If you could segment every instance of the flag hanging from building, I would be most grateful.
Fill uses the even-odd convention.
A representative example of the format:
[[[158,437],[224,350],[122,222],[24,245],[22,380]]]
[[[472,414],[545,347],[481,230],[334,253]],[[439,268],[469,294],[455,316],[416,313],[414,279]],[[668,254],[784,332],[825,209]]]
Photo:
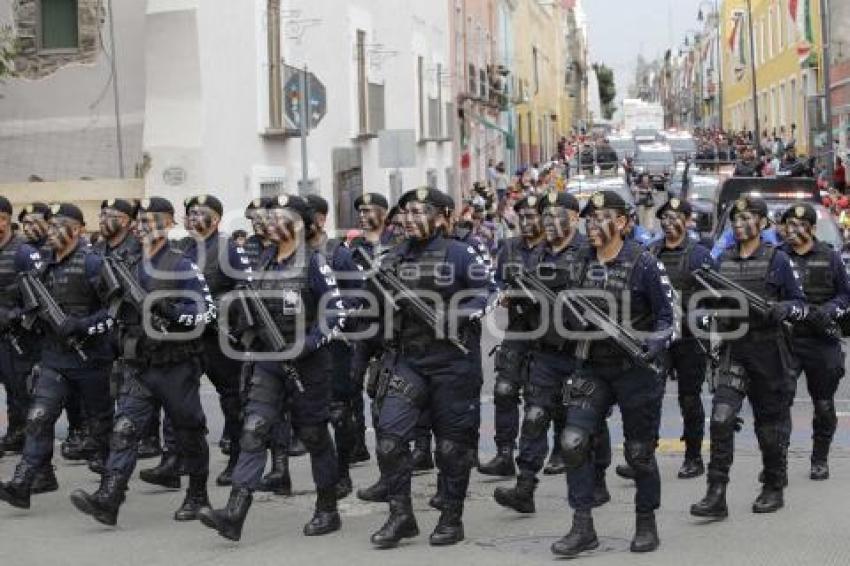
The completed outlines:
[[[732,16],[732,31],[728,41],[728,47],[732,55],[731,60],[733,64],[733,69],[734,75],[737,81],[743,80],[746,70],[746,54],[743,29],[744,19],[744,13],[741,11],[735,11]]]
[[[810,62],[813,54],[813,50],[814,36],[811,0],[789,0],[789,9],[791,17],[795,24],[796,28],[796,36],[797,42],[796,49],[801,65],[805,65]]]

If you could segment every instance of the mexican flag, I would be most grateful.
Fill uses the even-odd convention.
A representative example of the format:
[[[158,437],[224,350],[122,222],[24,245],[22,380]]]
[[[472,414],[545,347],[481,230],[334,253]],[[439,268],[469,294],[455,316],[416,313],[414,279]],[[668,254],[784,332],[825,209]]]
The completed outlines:
[[[742,81],[746,71],[746,45],[744,40],[745,36],[743,32],[744,18],[744,12],[737,11],[731,16],[733,18],[730,35],[728,39],[728,48],[732,56],[733,68],[734,76],[737,81]]]
[[[789,9],[791,17],[795,24],[797,31],[797,52],[801,65],[807,64],[811,60],[814,40],[814,33],[812,11],[812,0],[789,0]]]

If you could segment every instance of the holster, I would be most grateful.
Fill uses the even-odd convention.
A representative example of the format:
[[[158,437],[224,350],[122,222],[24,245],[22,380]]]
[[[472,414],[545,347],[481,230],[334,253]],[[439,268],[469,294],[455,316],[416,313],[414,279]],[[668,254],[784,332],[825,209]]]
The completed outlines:
[[[494,369],[499,378],[514,382],[518,382],[522,381],[522,366],[527,354],[518,351],[512,347],[499,346],[496,350],[494,358]]]
[[[731,347],[726,346],[721,353],[719,366],[713,377],[715,382],[709,386],[713,392],[720,386],[725,386],[737,391],[742,394],[746,394],[749,383],[749,378],[745,369],[740,365],[733,362],[731,358]]]
[[[596,384],[584,375],[578,369],[573,375],[564,381],[562,392],[563,405],[567,407],[586,408],[589,406],[591,397],[596,389]]]

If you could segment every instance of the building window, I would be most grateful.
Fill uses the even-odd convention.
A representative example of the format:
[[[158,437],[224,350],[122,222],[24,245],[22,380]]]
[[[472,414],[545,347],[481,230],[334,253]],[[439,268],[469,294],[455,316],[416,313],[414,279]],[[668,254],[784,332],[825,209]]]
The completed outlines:
[[[370,133],[376,134],[380,131],[385,129],[385,85],[381,84],[369,83],[368,88],[368,125]]]
[[[356,30],[356,37],[357,84],[358,114],[358,132],[362,134],[368,132],[368,104],[367,100],[368,94],[368,88],[366,70],[366,48],[365,44],[366,38],[366,32],[362,30]]]
[[[432,139],[438,139],[442,137],[441,126],[442,117],[441,114],[441,102],[439,98],[428,98],[428,120],[429,124],[428,131],[428,137]]]
[[[479,70],[479,88],[480,90],[479,95],[482,100],[487,100],[488,96],[488,82],[486,70],[483,68]]]
[[[477,74],[475,66],[473,64],[469,64],[468,69],[468,82],[469,80],[468,89],[468,94],[474,97],[477,93]]]
[[[78,0],[41,0],[39,6],[39,27],[40,49],[45,51],[58,50],[77,50],[79,46],[78,13]]]
[[[282,179],[277,181],[264,181],[259,183],[260,192],[260,196],[264,198],[267,197],[276,197],[284,193],[284,184]]]

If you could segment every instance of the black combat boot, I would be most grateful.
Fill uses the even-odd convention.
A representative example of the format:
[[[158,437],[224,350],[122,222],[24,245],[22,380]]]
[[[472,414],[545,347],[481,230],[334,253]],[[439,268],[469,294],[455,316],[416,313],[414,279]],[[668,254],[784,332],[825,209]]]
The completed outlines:
[[[227,505],[222,510],[215,510],[209,507],[203,508],[199,511],[198,516],[202,524],[209,528],[217,531],[219,535],[233,541],[240,541],[244,522],[253,499],[251,491],[245,488],[239,488],[233,487],[231,491]]]
[[[358,489],[356,494],[358,499],[369,502],[388,502],[388,487],[381,476],[374,484],[366,488]]]
[[[462,521],[463,505],[463,501],[450,501],[444,500],[442,503],[441,514],[438,523],[429,538],[430,545],[435,546],[446,546],[455,544],[464,540],[464,530]]]
[[[220,473],[216,479],[216,485],[223,487],[232,485],[232,475],[238,461],[238,457],[239,451],[233,449],[232,445],[231,445],[228,456],[228,462],[224,470]]]
[[[480,474],[491,476],[512,477],[516,475],[516,468],[513,453],[513,446],[509,444],[498,446],[496,455],[490,461],[478,466],[478,470]]]
[[[159,437],[156,435],[150,435],[152,436],[147,436],[140,439],[137,448],[137,459],[150,459],[158,457],[162,454],[162,450]]]
[[[612,499],[608,490],[604,470],[597,472],[595,480],[593,495],[593,508],[600,507],[607,503]]]
[[[517,479],[516,487],[510,488],[499,487],[494,490],[494,497],[497,503],[504,507],[512,509],[520,513],[535,513],[534,493],[538,480],[533,475],[521,472]]]
[[[106,462],[108,455],[101,454],[96,454],[89,459],[87,463],[88,468],[91,472],[101,476],[105,472]]]
[[[437,489],[435,495],[429,499],[429,506],[437,510],[442,511],[446,501],[443,495],[445,482],[443,474],[438,473],[437,480]]]
[[[303,443],[297,436],[293,435],[291,439],[287,448],[287,452],[289,457],[299,457],[305,455],[307,452],[307,450]]]
[[[290,496],[292,493],[292,487],[288,464],[288,456],[286,450],[280,447],[274,447],[271,449],[272,455],[272,468],[268,474],[262,478],[258,491],[267,492],[272,492],[277,495]]]
[[[615,467],[615,473],[620,477],[626,479],[633,480],[636,478],[636,474],[633,468],[628,464],[622,464]]]
[[[116,526],[119,509],[124,500],[127,482],[126,478],[112,474],[102,474],[99,490],[91,494],[79,489],[72,492],[70,498],[74,506],[81,512],[91,516],[97,521],[108,526]]]
[[[813,449],[811,458],[810,479],[818,481],[829,479],[829,471],[828,456],[831,442],[829,439],[815,438],[813,444]]]
[[[405,538],[412,538],[419,535],[419,530],[412,508],[411,500],[409,496],[406,497],[395,497],[389,501],[390,510],[390,514],[384,525],[376,532],[371,537],[371,542],[379,548],[391,548],[397,546],[400,541]]]
[[[431,442],[430,435],[417,438],[414,444],[414,448],[411,453],[411,459],[413,471],[428,471],[433,469],[434,465],[431,448]]]
[[[57,479],[52,465],[46,465],[37,470],[33,478],[30,490],[32,495],[47,493],[57,491],[59,487]]]
[[[552,553],[559,556],[570,557],[574,557],[582,552],[595,549],[599,546],[597,535],[595,531],[592,517],[590,511],[580,511],[576,510],[573,516],[573,522],[570,531],[562,538],[552,544],[551,549]]]
[[[0,483],[0,500],[4,501],[16,508],[26,509],[30,508],[31,487],[35,474],[35,469],[30,466],[26,462],[22,461],[17,464],[11,481]]]
[[[335,486],[330,488],[317,489],[317,499],[314,514],[310,521],[304,527],[303,532],[305,536],[321,536],[341,529],[341,521],[337,506],[337,494]]]
[[[199,513],[201,509],[211,507],[207,490],[207,483],[208,477],[205,473],[204,475],[189,475],[189,485],[183,502],[175,513],[174,518],[177,521],[190,521],[198,519]]]
[[[653,551],[657,549],[660,543],[657,531],[657,527],[654,512],[650,511],[645,513],[636,513],[636,531],[630,546],[631,552],[641,553]]]
[[[544,475],[557,475],[565,473],[567,469],[562,454],[560,444],[560,440],[556,437],[552,451],[548,461],[543,471]]]
[[[365,430],[361,429],[357,431],[355,444],[350,455],[351,464],[365,462],[370,460],[370,454],[367,447],[365,437]]]
[[[691,458],[686,457],[676,476],[680,479],[689,479],[701,476],[705,473],[705,467],[701,457]]]
[[[761,492],[754,502],[752,508],[753,513],[772,513],[777,511],[784,506],[783,488],[771,486],[764,484]]]
[[[67,438],[60,444],[60,453],[65,460],[73,461],[85,459],[81,451],[84,438],[83,437],[83,432],[79,429],[69,429]]]
[[[691,506],[690,513],[695,516],[700,517],[721,519],[728,516],[728,509],[726,501],[726,484],[719,482],[709,482],[707,492],[704,498],[697,503]]]
[[[163,452],[160,463],[155,467],[141,470],[138,477],[143,481],[151,484],[173,489],[177,489],[181,488],[180,467],[179,455],[169,452]]]
[[[349,496],[353,490],[353,484],[348,468],[344,470],[340,470],[340,477],[335,487],[336,497],[338,501]]]

